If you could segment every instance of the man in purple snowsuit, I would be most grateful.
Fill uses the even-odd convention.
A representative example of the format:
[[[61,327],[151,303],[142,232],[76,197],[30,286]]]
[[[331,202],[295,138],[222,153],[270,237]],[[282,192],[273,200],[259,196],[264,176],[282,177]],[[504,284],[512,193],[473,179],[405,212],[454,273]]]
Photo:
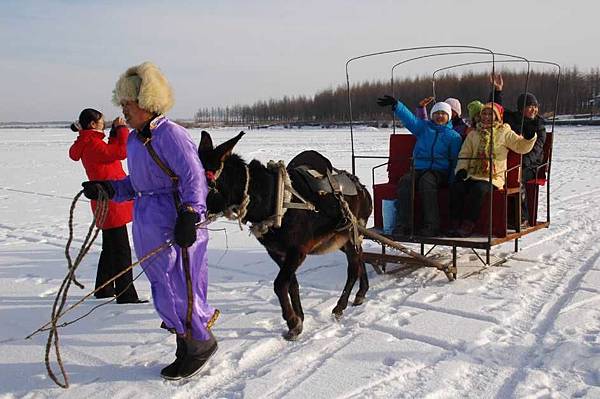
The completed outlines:
[[[196,230],[195,224],[205,218],[208,187],[203,167],[196,152],[196,147],[186,129],[162,116],[173,106],[172,92],[166,79],[155,65],[148,62],[128,69],[120,78],[113,93],[113,102],[121,106],[128,124],[134,129],[129,136],[127,147],[128,176],[122,180],[84,183],[84,193],[88,198],[98,197],[98,184],[116,201],[134,200],[133,239],[137,258],[141,258],[171,239],[176,243],[141,264],[150,282],[154,304],[163,322],[163,326],[177,335],[176,361],[161,370],[161,377],[168,379],[186,378],[196,374],[217,349],[217,343],[210,329],[219,313],[207,303],[208,272],[206,255],[208,235],[205,229]]]

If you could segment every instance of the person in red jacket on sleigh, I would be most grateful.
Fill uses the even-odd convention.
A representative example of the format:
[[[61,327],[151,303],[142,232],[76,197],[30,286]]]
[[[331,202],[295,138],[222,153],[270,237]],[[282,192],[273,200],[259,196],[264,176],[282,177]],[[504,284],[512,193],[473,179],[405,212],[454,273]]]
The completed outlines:
[[[69,156],[74,161],[81,160],[89,180],[118,180],[126,176],[120,161],[126,158],[126,147],[129,131],[123,118],[119,117],[114,120],[107,144],[104,140],[105,136],[104,131],[105,126],[103,114],[95,109],[87,108],[80,113],[78,120],[71,125],[71,130],[80,134],[69,150]],[[102,229],[102,249],[99,260],[95,285],[96,289],[102,285],[131,264],[131,252],[126,224],[132,221],[132,201],[118,203],[111,200],[105,220],[100,226],[97,220],[97,227]],[[149,302],[140,300],[133,284],[132,271],[130,270],[125,274],[94,294],[96,298],[107,298],[117,296],[117,304]],[[96,212],[97,202],[93,199],[91,203],[92,211]]]

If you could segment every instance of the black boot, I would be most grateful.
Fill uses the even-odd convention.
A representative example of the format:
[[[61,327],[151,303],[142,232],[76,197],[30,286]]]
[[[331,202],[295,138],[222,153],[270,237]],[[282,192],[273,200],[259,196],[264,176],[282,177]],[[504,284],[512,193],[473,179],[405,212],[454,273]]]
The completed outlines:
[[[161,376],[166,379],[171,380],[177,380],[181,378],[179,375],[179,370],[180,366],[183,361],[186,351],[185,340],[177,335],[176,340],[177,345],[176,354],[175,352],[176,357],[175,361],[161,370]]]
[[[209,330],[210,338],[205,341],[200,341],[189,338],[185,338],[185,355],[181,364],[180,365],[178,374],[180,378],[188,378],[193,376],[200,372],[209,359],[216,351],[218,346],[216,340]]]

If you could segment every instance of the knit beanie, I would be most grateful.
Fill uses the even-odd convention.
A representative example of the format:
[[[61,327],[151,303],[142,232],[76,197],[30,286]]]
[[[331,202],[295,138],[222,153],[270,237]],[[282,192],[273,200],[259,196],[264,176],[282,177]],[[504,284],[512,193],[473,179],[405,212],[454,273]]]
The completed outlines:
[[[532,105],[537,106],[539,105],[537,98],[534,95],[530,93],[523,93],[519,95],[517,102],[517,107],[519,111],[523,110],[524,107]]]
[[[448,114],[449,119],[451,119],[452,115],[452,109],[450,105],[448,103],[444,102],[437,102],[432,108],[430,114],[430,118],[433,118],[434,113],[439,111],[444,112]]]
[[[461,109],[461,104],[459,100],[455,98],[447,98],[444,102],[450,105],[451,109],[458,115],[459,118],[462,114]]]
[[[145,62],[139,65],[131,67],[120,77],[115,86],[112,100],[115,105],[119,106],[124,101],[136,101],[141,108],[149,112],[157,114],[164,114],[173,107],[174,102],[172,90],[167,80],[157,66],[150,62]]]
[[[479,115],[484,105],[483,103],[478,100],[474,100],[467,105],[468,114],[470,119],[472,119]]]
[[[492,109],[494,113],[497,120],[501,122],[503,121],[503,117],[504,109],[500,104],[493,102],[489,102],[489,103],[484,104],[480,112],[484,110],[485,109]]]

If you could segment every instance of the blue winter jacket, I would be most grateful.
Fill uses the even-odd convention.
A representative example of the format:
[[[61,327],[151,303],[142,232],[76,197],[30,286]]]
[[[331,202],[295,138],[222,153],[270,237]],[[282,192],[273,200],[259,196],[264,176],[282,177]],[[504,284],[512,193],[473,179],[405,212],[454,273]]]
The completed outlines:
[[[452,182],[454,177],[454,171],[462,143],[461,135],[453,129],[450,121],[445,125],[438,125],[429,120],[418,119],[402,102],[398,101],[394,108],[394,113],[411,133],[416,136],[416,143],[413,152],[414,164],[416,170],[425,170],[430,169],[448,172],[449,176],[449,181]]]

